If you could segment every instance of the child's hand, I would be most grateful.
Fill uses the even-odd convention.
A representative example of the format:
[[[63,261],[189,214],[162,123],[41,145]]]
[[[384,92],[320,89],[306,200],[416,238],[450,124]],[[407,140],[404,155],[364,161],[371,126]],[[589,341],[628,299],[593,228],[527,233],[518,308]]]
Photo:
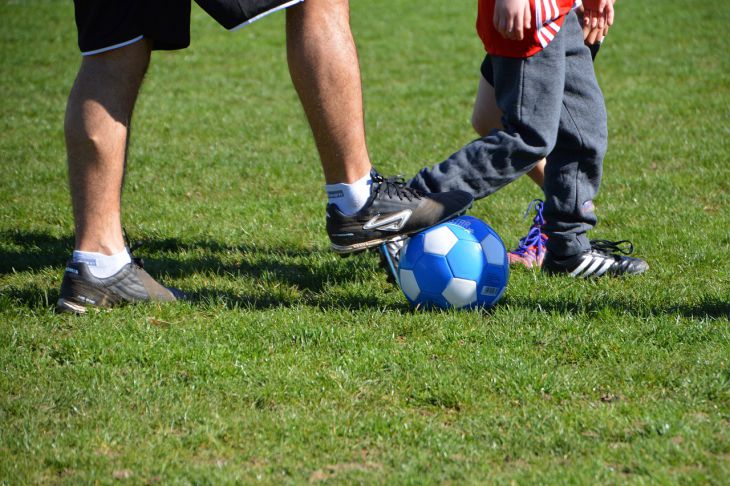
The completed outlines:
[[[577,9],[578,16],[582,26],[584,38],[586,45],[592,45],[603,40],[608,33],[610,26],[607,22],[602,32],[597,28],[591,28],[591,22],[584,22],[584,13],[585,7],[582,3]],[[615,4],[617,0],[611,0],[611,5]]]
[[[496,0],[493,21],[494,27],[504,38],[512,40],[522,40],[524,37],[524,31],[531,28],[531,13],[529,0]]]
[[[586,43],[592,44],[602,39],[607,33],[614,20],[614,9],[612,0],[582,0],[584,10],[583,23],[584,36]]]
[[[606,23],[605,29],[601,30],[597,28],[592,28],[588,25],[583,25],[583,32],[584,40],[586,45],[592,45],[603,40],[607,36],[610,26]]]

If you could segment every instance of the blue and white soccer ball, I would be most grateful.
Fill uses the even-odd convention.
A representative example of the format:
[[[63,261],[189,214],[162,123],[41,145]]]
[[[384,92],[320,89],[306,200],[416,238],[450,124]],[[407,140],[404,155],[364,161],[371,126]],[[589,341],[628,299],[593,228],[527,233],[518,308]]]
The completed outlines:
[[[491,307],[502,297],[508,283],[509,267],[506,248],[497,233],[483,221],[471,216],[462,216],[436,226],[417,234],[409,239],[401,250],[398,267],[399,284],[406,297],[412,305],[420,307],[458,308]]]

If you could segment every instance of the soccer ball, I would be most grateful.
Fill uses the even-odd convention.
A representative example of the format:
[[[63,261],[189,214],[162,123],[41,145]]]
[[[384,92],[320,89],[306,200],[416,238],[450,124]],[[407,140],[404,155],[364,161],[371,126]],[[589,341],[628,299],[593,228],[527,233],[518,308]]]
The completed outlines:
[[[497,233],[484,222],[472,216],[462,216],[426,230],[408,239],[401,250],[398,267],[399,285],[411,304],[418,307],[460,308],[491,307],[502,297],[508,283],[509,269],[506,248]]]

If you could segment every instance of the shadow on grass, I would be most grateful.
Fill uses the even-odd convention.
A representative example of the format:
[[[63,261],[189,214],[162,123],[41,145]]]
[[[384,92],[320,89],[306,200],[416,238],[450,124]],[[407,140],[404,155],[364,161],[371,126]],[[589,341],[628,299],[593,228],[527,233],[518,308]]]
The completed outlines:
[[[663,315],[679,316],[689,318],[721,318],[730,319],[730,302],[725,301],[718,297],[704,297],[701,302],[676,304],[669,303],[658,305],[638,302],[628,296],[617,298],[608,298],[604,295],[595,298],[589,293],[578,299],[559,299],[544,295],[540,296],[533,295],[516,297],[512,296],[510,300],[510,304],[521,307],[538,308],[547,313],[570,314],[576,314],[580,313],[593,314],[609,309],[621,310],[628,315],[645,318]]]
[[[212,289],[193,292],[188,294],[189,301],[196,305],[211,305],[221,304],[230,309],[247,309],[264,310],[280,308],[288,308],[303,305],[326,309],[354,310],[369,309],[383,309],[384,303],[375,297],[356,295],[339,296],[335,298],[322,293],[313,293],[305,292],[296,296],[282,297],[278,294],[245,295],[218,289]],[[43,287],[33,284],[21,287],[10,287],[3,289],[0,298],[0,310],[12,307],[30,309],[50,308],[54,306],[59,297],[59,288],[53,288]],[[404,312],[411,308],[404,302],[400,307]]]
[[[260,281],[266,283],[252,295],[216,288],[193,291],[182,289],[194,303],[222,302],[228,307],[263,309],[294,306],[303,304],[327,308],[349,309],[382,308],[383,303],[374,297],[352,292],[332,295],[328,289],[342,287],[362,280],[363,273],[375,271],[372,257],[336,258],[328,251],[279,247],[271,248],[259,248],[249,245],[228,245],[209,240],[185,241],[172,238],[146,239],[131,244],[138,249],[136,254],[152,254],[156,257],[145,263],[145,268],[153,275],[163,275],[175,278],[212,275]],[[58,268],[60,277],[62,265],[72,253],[74,240],[71,236],[57,237],[43,233],[8,231],[0,233],[0,276],[16,272],[35,271],[52,267]],[[50,289],[31,283],[22,287],[7,287],[2,290],[3,296],[27,308],[46,307],[55,303],[59,295],[59,288]],[[178,259],[168,254],[186,253]]]
[[[382,308],[383,304],[377,297],[353,293],[330,295],[329,289],[360,281],[358,274],[377,271],[371,257],[367,261],[360,257],[342,259],[333,257],[329,251],[280,247],[263,249],[248,245],[228,245],[209,240],[185,241],[172,238],[149,238],[133,244],[141,249],[138,253],[163,254],[148,263],[147,267],[153,275],[164,274],[174,278],[208,274],[264,281],[269,285],[255,295],[243,295],[233,291],[213,288],[188,293],[194,303],[222,302],[228,307],[264,309],[304,304],[330,309],[334,308],[345,309]],[[643,317],[662,315],[677,315],[689,318],[730,318],[730,303],[717,297],[708,297],[698,303],[654,305],[639,302],[627,297],[594,299],[589,295],[576,299],[552,299],[548,296],[511,296],[508,303],[520,307],[539,307],[544,311],[564,314],[593,313],[606,309],[621,309],[628,314]],[[31,271],[52,267],[60,268],[73,250],[72,236],[55,237],[44,233],[5,231],[0,234],[0,275],[16,272]],[[32,284],[19,288],[13,287],[2,289],[3,296],[26,307],[45,307],[54,303],[58,297],[58,290],[45,288]],[[231,253],[240,256],[235,263],[229,263]],[[181,259],[165,255],[185,252]],[[272,288],[284,288],[275,294],[266,289]],[[6,249],[14,246],[20,249]]]
[[[0,236],[0,270],[0,275],[24,271],[30,271],[50,267],[59,267],[70,257],[74,244],[74,238],[70,236],[57,237],[44,233],[35,232],[1,231]],[[8,249],[9,244],[20,249]]]

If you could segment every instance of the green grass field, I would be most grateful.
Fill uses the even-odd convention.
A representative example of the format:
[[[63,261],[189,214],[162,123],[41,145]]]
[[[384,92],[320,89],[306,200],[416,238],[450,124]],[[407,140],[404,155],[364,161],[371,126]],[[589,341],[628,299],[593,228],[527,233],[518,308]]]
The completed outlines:
[[[330,252],[324,228],[324,195],[317,154],[286,68],[282,13],[230,35],[194,6],[191,49],[155,55],[137,108],[124,201],[124,223],[151,273],[193,295],[193,301],[171,305],[142,305],[79,317],[53,314],[64,266],[73,246],[73,226],[66,177],[62,113],[79,61],[70,1],[0,1],[0,484],[161,483],[362,483],[727,484],[730,466],[730,62],[723,40],[730,17],[725,1],[636,0],[619,2],[617,22],[596,63],[609,111],[610,141],[594,238],[630,239],[652,267],[647,275],[627,280],[577,281],[516,269],[503,302],[488,312],[412,312],[401,293],[387,284],[374,255],[343,259]],[[482,53],[474,31],[475,1],[354,0],[351,19],[361,58],[370,154],[383,173],[407,175],[446,156],[473,137],[469,120]],[[527,178],[476,204],[471,213],[489,222],[511,247],[528,227],[521,213],[538,191]]]

